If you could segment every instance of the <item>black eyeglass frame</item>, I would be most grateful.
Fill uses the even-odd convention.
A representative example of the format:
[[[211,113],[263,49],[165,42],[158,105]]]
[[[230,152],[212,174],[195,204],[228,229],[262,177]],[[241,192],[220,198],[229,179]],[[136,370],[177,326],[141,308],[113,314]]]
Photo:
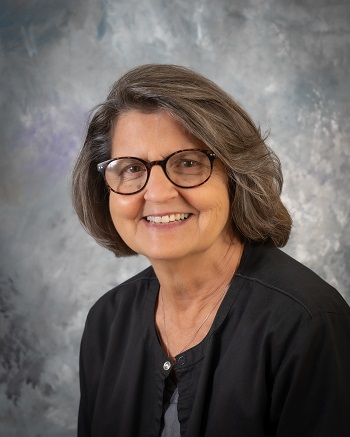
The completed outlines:
[[[101,163],[97,164],[97,169],[103,176],[106,184],[109,189],[114,192],[118,194],[125,195],[130,195],[138,193],[144,189],[148,182],[150,175],[151,170],[153,166],[158,165],[162,168],[164,173],[169,181],[177,187],[186,189],[190,188],[194,188],[202,185],[209,180],[212,174],[214,160],[218,157],[214,152],[210,150],[200,149],[184,149],[172,153],[162,160],[151,161],[147,161],[140,158],[127,156],[119,157],[110,159]],[[167,173],[166,169],[166,165],[169,159],[175,155],[186,151],[194,151],[203,153],[209,158],[210,164],[210,172],[207,178],[202,182],[193,186],[183,186],[173,182]],[[143,186],[139,189],[131,193],[125,193],[119,192],[110,187],[106,179],[105,172],[108,165],[112,162],[121,159],[132,159],[136,160],[140,162],[146,167],[147,171],[147,177]]]

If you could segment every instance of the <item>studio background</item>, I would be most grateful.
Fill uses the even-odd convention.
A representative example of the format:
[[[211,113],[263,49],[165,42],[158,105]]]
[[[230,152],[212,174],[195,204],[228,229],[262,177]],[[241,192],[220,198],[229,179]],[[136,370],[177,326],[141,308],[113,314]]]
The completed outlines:
[[[283,198],[295,221],[290,243],[284,250],[308,266],[337,288],[350,303],[349,191],[350,187],[350,75],[350,1],[323,0],[118,0],[0,0],[0,66],[1,70],[0,123],[0,177],[1,221],[0,244],[0,437],[69,437],[75,435],[79,394],[78,379],[78,356],[80,340],[88,308],[106,291],[148,265],[144,258],[118,259],[95,243],[81,228],[71,206],[69,184],[71,168],[82,142],[89,109],[104,99],[112,83],[129,68],[145,63],[176,63],[195,69],[212,79],[235,97],[265,130],[272,130],[268,142],[281,158],[285,177]]]

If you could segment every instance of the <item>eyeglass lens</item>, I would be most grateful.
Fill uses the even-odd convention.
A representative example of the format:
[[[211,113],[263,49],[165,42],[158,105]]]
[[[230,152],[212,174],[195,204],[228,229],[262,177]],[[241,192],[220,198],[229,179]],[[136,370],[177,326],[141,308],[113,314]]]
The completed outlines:
[[[210,177],[212,166],[210,158],[204,152],[196,150],[184,151],[173,154],[166,162],[165,171],[166,175],[171,182],[180,187],[187,188],[193,187],[202,184]],[[113,191],[122,194],[131,194],[140,191],[146,184],[148,180],[150,169],[143,162],[136,158],[120,158],[114,160],[109,163],[105,171],[106,182]]]

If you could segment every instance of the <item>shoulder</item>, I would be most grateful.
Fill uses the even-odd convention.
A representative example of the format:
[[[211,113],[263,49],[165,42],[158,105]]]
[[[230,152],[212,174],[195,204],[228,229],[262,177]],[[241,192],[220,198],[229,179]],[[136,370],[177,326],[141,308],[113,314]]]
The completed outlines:
[[[148,268],[118,285],[101,296],[91,308],[87,317],[87,323],[88,323],[97,319],[103,319],[105,322],[114,318],[117,312],[125,311],[131,306],[141,302],[148,290],[152,289],[156,291],[158,288],[158,281],[156,276],[152,267],[148,267]]]
[[[350,318],[350,308],[338,291],[326,282],[315,273],[305,266],[281,250],[274,247],[258,245],[247,245],[245,249],[240,268],[237,275],[245,279],[248,286],[256,291],[259,290],[280,304],[285,309],[292,306],[307,314],[311,319],[323,313],[336,314]]]

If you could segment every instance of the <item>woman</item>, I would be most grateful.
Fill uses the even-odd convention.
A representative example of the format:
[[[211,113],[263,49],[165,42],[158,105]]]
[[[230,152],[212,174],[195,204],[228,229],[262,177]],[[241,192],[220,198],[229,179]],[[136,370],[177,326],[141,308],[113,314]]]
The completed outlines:
[[[98,107],[90,123],[85,142],[74,169],[73,186],[74,206],[83,225],[99,243],[119,256],[144,254],[152,266],[105,294],[90,310],[82,340],[80,365],[81,395],[78,433],[80,437],[177,436],[201,437],[316,436],[350,436],[350,430],[350,309],[338,293],[313,273],[278,249],[288,242],[292,219],[280,199],[282,176],[278,158],[265,144],[259,130],[240,106],[216,85],[195,72],[173,65],[145,65],[127,72],[112,88],[107,100]]]

